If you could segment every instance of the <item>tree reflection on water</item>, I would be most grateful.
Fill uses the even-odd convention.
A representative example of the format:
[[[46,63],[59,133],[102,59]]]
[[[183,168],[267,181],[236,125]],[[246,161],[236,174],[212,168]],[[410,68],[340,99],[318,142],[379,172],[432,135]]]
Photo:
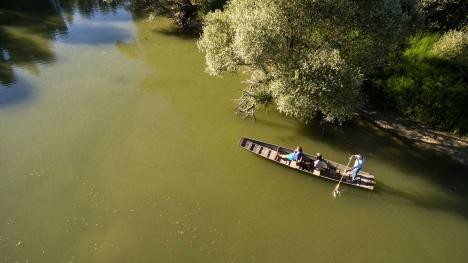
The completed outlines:
[[[15,83],[16,79],[14,71],[14,68],[25,68],[34,73],[39,73],[39,65],[54,62],[55,56],[52,50],[52,42],[58,36],[67,34],[68,30],[68,24],[73,23],[73,15],[78,12],[85,17],[91,17],[95,11],[104,13],[115,12],[117,8],[127,1],[123,0],[117,1],[105,2],[101,0],[38,0],[34,1],[24,0],[4,0],[0,2],[0,85],[8,86]]]

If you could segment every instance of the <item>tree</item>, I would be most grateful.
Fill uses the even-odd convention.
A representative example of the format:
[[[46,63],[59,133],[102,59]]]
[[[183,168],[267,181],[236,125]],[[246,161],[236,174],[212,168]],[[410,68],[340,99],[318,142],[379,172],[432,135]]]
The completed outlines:
[[[419,0],[419,5],[420,9],[425,21],[426,25],[430,30],[442,32],[453,29],[458,29],[468,23],[468,2],[465,0]]]
[[[222,8],[226,2],[226,0],[133,0],[131,7],[137,16],[167,16],[172,18],[182,32],[198,34],[201,30],[200,18],[207,12]],[[107,0],[112,1],[114,0]]]
[[[163,15],[166,16],[171,17],[178,26],[181,31],[186,32],[197,33],[200,31],[201,25],[198,16],[198,10],[200,6],[193,3],[189,0],[134,0],[131,7],[137,16],[145,16],[149,14],[151,16],[159,16]]]
[[[247,70],[251,77],[247,82],[249,86],[239,100],[238,111],[251,116],[259,105],[274,104],[279,111],[307,122],[319,113],[327,120],[345,120],[362,105],[360,85],[365,75],[384,64],[389,53],[395,50],[408,34],[410,22],[415,12],[415,2],[410,0],[387,0],[383,1],[363,0],[359,1],[335,0],[312,1],[308,0],[287,1],[283,0],[231,0],[224,10],[206,14],[203,33],[198,43],[200,49],[205,55],[208,73],[219,76],[228,71]]]

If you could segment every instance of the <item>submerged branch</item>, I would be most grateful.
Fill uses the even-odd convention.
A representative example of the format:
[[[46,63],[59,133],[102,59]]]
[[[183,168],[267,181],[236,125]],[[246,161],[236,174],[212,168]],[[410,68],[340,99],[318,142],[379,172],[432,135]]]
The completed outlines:
[[[256,97],[255,88],[253,85],[246,89],[242,90],[242,94],[240,98],[236,100],[238,101],[238,103],[236,107],[236,114],[241,114],[244,119],[247,118],[253,118],[254,122],[256,120],[255,116],[255,112],[257,108],[257,104]]]

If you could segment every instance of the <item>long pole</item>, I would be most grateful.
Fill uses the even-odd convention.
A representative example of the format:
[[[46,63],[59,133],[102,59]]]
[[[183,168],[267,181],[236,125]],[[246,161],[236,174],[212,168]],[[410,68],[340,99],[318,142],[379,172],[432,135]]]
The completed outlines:
[[[345,175],[351,161],[354,156],[353,154],[352,156],[350,156],[349,160],[343,173],[342,174],[338,183],[334,189],[333,192],[333,196],[336,197],[339,193],[340,195],[339,188],[340,184],[344,176]]]

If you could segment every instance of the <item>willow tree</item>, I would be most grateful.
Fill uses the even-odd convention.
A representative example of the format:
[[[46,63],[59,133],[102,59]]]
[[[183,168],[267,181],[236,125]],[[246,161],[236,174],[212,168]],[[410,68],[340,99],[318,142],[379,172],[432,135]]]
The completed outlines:
[[[362,104],[360,85],[365,75],[385,63],[386,55],[394,50],[406,35],[414,4],[412,0],[317,0],[231,0],[223,11],[216,11],[205,16],[203,33],[198,43],[199,49],[205,53],[208,74],[219,76],[228,71],[244,70],[250,74],[248,85],[239,101],[238,111],[252,115],[257,107],[262,104],[274,104],[280,112],[307,121],[320,112],[327,121],[344,120],[350,117]]]

